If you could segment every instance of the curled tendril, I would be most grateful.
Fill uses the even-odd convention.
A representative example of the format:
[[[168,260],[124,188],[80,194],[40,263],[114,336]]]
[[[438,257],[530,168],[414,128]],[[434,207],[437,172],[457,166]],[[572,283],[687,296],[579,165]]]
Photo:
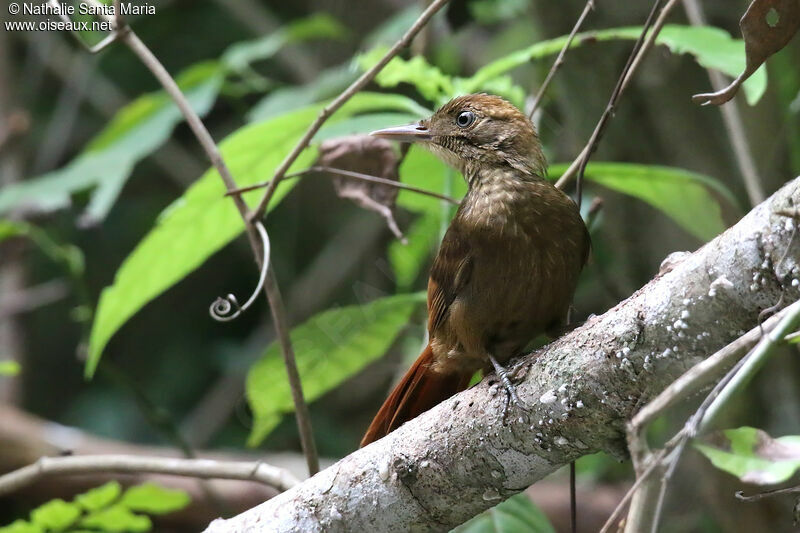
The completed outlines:
[[[266,231],[261,222],[256,222],[255,226],[261,238],[263,251],[262,266],[259,280],[256,288],[248,300],[242,305],[239,304],[237,299],[232,293],[224,297],[219,297],[209,306],[209,314],[215,321],[226,322],[235,319],[250,307],[263,289],[269,265],[270,255],[270,242]]]
[[[229,294],[224,297],[219,297],[213,302],[209,308],[210,316],[214,319],[221,322],[226,322],[236,318],[242,313],[242,308],[233,294]]]

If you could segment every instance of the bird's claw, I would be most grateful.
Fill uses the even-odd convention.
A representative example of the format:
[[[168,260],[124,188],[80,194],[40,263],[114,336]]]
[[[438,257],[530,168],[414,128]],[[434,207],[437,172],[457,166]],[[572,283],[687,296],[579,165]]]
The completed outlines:
[[[505,423],[509,409],[509,405],[512,401],[516,406],[524,411],[528,411],[527,406],[522,402],[517,394],[515,387],[509,378],[509,372],[501,365],[497,361],[492,355],[489,355],[489,359],[493,366],[496,374],[505,389],[506,393],[502,417],[503,423]]]

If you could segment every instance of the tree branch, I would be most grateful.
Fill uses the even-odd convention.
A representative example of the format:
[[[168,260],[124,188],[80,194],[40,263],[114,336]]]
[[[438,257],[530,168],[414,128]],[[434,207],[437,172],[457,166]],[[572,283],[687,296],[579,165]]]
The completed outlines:
[[[394,188],[411,192],[445,201],[455,205],[459,205],[460,201],[454,198],[431,191],[410,185],[401,182],[357,172],[325,166],[315,165],[307,169],[290,174],[284,176],[284,179],[297,178],[308,176],[314,174],[326,176],[342,176],[361,181],[379,184]],[[270,182],[265,182],[243,187],[227,192],[225,196],[237,195],[268,186]]]
[[[796,300],[800,294],[791,281],[800,269],[800,245],[791,241],[792,230],[775,211],[800,202],[800,178],[791,182],[719,237],[660,273],[650,283],[603,315],[590,318],[583,326],[516,362],[517,393],[530,410],[513,412],[503,423],[504,394],[492,376],[436,407],[373,444],[351,454],[313,478],[234,518],[212,522],[207,532],[258,530],[256,523],[269,524],[272,531],[329,531],[446,530],[516,493],[578,457],[601,450],[625,457],[625,426],[639,408],[666,388],[678,375],[757,325],[759,312],[777,303],[783,293],[786,304]]]
[[[127,473],[156,473],[207,479],[211,478],[256,481],[283,491],[287,490],[297,484],[298,480],[285,470],[261,462],[219,461],[207,459],[194,459],[151,457],[128,455],[95,455],[89,456],[54,457],[42,457],[35,463],[4,475],[0,477],[0,497],[29,485],[46,476],[106,472]]]

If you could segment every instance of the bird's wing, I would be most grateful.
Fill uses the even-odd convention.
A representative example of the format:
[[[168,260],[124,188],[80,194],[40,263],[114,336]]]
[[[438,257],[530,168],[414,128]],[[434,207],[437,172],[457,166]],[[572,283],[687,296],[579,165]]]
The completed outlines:
[[[431,334],[438,330],[446,320],[450,305],[468,283],[472,272],[473,260],[469,243],[467,237],[455,222],[448,228],[432,267],[429,279],[428,290],[428,312],[429,316],[428,329]]]

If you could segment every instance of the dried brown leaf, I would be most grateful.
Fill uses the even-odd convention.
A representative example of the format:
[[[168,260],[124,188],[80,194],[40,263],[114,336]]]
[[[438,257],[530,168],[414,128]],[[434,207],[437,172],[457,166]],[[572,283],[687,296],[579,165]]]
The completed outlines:
[[[401,160],[390,141],[364,135],[354,135],[328,140],[321,144],[317,166],[334,168],[364,174],[394,181],[399,181],[398,168]],[[393,212],[398,192],[397,188],[378,183],[373,183],[333,174],[331,178],[338,196],[351,200],[362,208],[376,212],[384,217],[390,230],[405,244],[406,240],[395,221]]]
[[[800,27],[800,0],[754,0],[750,5],[740,21],[740,26],[745,43],[746,61],[746,68],[729,86],[715,93],[698,94],[693,96],[693,101],[702,105],[721,105],[733,98],[744,81],[755,72],[768,57],[780,50],[790,41]]]

